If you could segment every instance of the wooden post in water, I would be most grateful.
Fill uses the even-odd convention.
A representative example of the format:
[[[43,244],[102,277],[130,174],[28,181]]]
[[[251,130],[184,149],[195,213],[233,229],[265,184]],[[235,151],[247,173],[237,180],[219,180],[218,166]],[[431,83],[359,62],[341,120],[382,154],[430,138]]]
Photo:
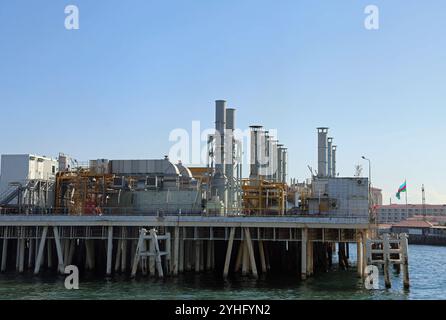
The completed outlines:
[[[249,271],[250,266],[249,265],[249,256],[246,239],[242,241],[243,246],[242,263],[242,275],[245,276],[246,276]]]
[[[400,235],[400,246],[402,254],[401,258],[402,258],[403,281],[403,284],[405,289],[409,289],[410,285],[409,271],[408,252],[408,235],[404,233]]]
[[[389,235],[387,232],[383,237],[383,250],[384,270],[384,275],[385,287],[390,289],[391,285],[389,267],[389,249],[390,245],[389,240]]]

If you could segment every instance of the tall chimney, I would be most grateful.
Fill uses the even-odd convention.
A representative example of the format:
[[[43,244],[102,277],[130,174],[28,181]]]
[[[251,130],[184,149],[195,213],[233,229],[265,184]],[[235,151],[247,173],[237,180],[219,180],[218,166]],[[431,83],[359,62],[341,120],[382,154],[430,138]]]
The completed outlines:
[[[225,163],[225,140],[226,118],[226,101],[222,100],[216,100],[216,118],[215,127],[216,131],[215,136],[215,171],[212,180],[211,184],[212,186],[211,190],[213,195],[217,195],[224,205],[224,212],[226,213],[228,201],[227,199],[228,193],[226,188]]]
[[[328,168],[327,175],[330,177],[332,177],[332,153],[333,139],[332,137],[328,137],[327,141],[328,143],[328,149],[327,147],[328,154],[327,158],[328,164]]]
[[[225,169],[224,165],[225,161],[225,140],[226,118],[226,100],[216,100],[216,120],[215,124],[216,134],[216,166],[215,164],[216,171],[223,175],[225,174]]]
[[[318,132],[318,177],[327,177],[327,142],[328,128],[326,127],[319,127],[321,128],[317,128]]]
[[[337,176],[336,167],[336,156],[337,146],[335,145],[333,146],[332,147],[332,176],[335,177]]]
[[[232,209],[235,196],[235,187],[234,179],[235,151],[234,134],[233,134],[235,127],[235,109],[229,107],[226,111],[226,144],[225,148],[226,152],[225,159],[225,176],[226,176],[229,188],[228,193],[228,207]]]
[[[250,142],[250,179],[258,179],[259,173],[259,155],[260,151],[259,148],[261,143],[262,127],[263,126],[254,125],[250,127],[251,131]]]
[[[283,144],[277,144],[277,160],[276,169],[275,180],[278,182],[282,182],[283,170],[282,172],[283,166]]]

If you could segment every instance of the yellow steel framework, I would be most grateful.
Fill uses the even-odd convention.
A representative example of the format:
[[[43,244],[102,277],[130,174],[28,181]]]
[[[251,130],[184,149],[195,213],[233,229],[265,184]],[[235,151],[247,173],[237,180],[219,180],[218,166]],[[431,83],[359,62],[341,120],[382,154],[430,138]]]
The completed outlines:
[[[286,183],[274,182],[265,180],[247,179],[242,179],[241,189],[242,187],[242,201],[243,213],[247,215],[284,215],[286,207]]]
[[[101,207],[105,207],[107,193],[110,192],[109,186],[111,186],[113,182],[113,175],[109,174],[98,174],[84,169],[80,169],[76,171],[63,172],[57,173],[56,180],[55,207],[56,212],[66,212],[73,215],[92,214],[101,213]]]

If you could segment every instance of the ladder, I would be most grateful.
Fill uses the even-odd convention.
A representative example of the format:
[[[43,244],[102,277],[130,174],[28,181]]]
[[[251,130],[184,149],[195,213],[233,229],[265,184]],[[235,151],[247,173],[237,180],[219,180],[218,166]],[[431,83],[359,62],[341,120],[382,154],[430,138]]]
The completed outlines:
[[[159,278],[163,278],[164,274],[162,264],[162,256],[166,256],[170,261],[170,234],[162,235],[158,235],[156,229],[153,228],[148,231],[144,228],[140,229],[140,234],[136,250],[132,267],[132,271],[131,276],[135,278],[138,267],[138,263],[141,261],[142,262],[141,267],[143,273],[146,273],[146,261],[147,257],[152,257],[155,259],[155,263]],[[165,251],[160,251],[160,246],[159,241],[161,240],[166,241]],[[149,241],[149,250],[147,250],[147,241]]]

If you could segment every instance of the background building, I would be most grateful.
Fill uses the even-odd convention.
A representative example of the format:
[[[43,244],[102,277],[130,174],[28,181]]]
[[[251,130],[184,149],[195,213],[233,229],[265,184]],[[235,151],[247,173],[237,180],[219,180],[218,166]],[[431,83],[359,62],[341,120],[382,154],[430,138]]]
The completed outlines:
[[[372,203],[379,206],[383,205],[383,201],[382,190],[377,188],[373,188],[373,186],[371,189]]]
[[[409,204],[406,208],[406,205],[394,204],[390,205],[382,205],[377,207],[378,223],[390,223],[397,222],[411,218],[415,216],[422,216],[437,217],[446,216],[446,205],[427,205]]]

